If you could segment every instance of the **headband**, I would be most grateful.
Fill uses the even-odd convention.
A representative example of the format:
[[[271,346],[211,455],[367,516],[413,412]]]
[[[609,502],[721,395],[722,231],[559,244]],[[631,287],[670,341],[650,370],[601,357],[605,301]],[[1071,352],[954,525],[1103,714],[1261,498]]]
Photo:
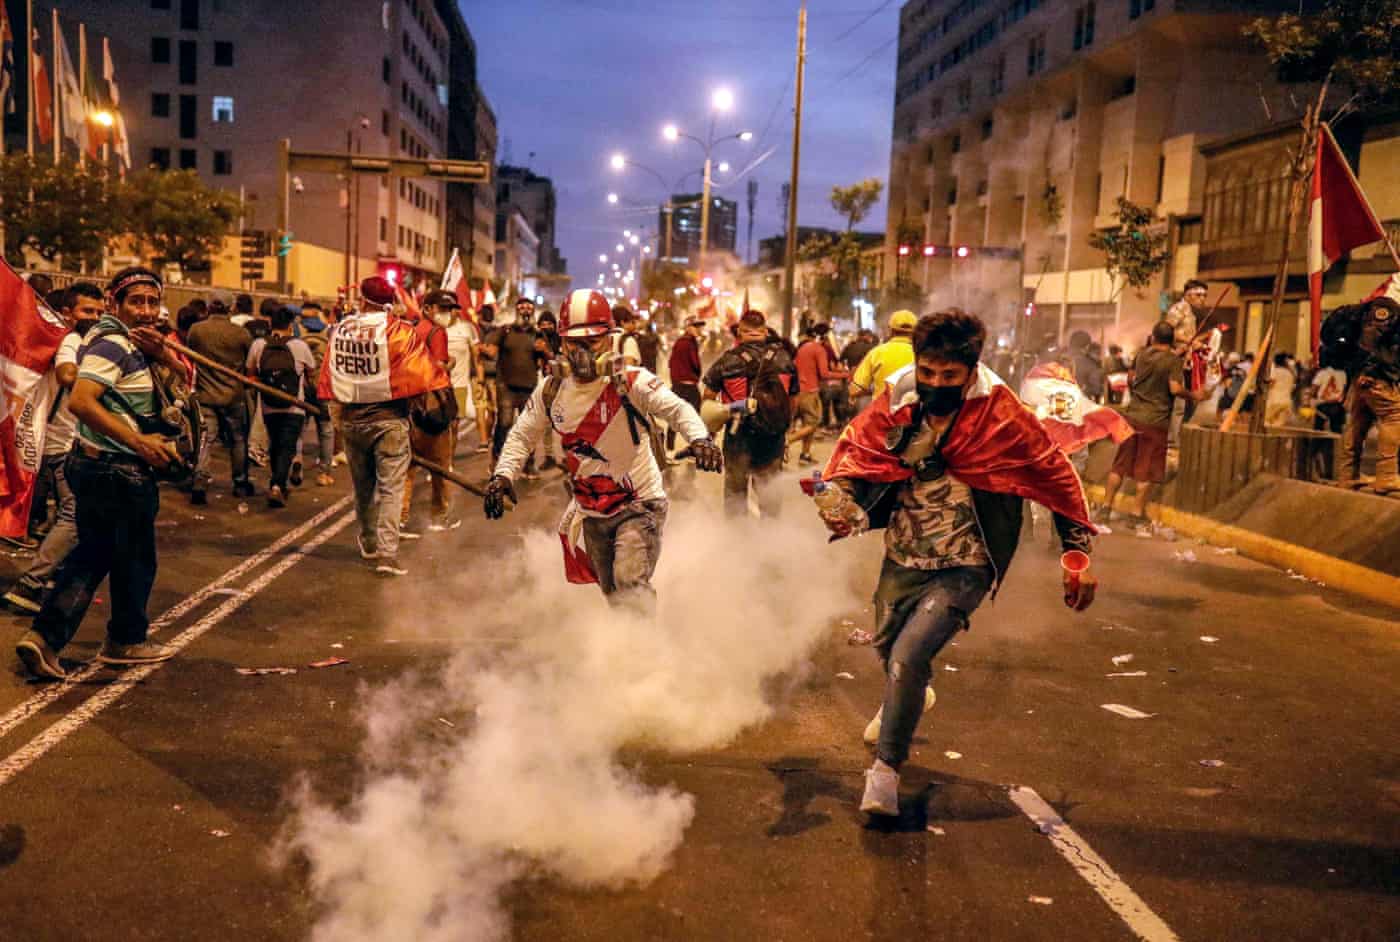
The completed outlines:
[[[133,271],[115,278],[109,286],[109,293],[114,296],[119,294],[128,288],[140,284],[147,284],[153,286],[158,292],[163,294],[163,283],[159,277],[148,271]]]

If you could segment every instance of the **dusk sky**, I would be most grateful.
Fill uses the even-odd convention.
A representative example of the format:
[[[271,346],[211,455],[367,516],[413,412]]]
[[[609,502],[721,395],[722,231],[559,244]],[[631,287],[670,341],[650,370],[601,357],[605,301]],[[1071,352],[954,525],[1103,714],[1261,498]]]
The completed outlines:
[[[752,129],[752,143],[731,142],[716,149],[715,160],[728,160],[736,172],[771,151],[750,173],[759,182],[753,242],[782,231],[781,186],[789,177],[798,2],[783,0],[463,0],[462,8],[479,50],[478,74],[499,124],[498,161],[522,164],[554,180],[558,193],[559,243],[577,287],[592,286],[600,269],[598,254],[612,252],[623,228],[656,227],[656,206],[666,193],[655,177],[635,169],[619,175],[608,167],[609,156],[619,150],[672,181],[703,164],[702,148],[690,142],[665,143],[660,131],[667,122],[705,138],[711,92],[720,85],[732,89],[736,107],[718,122],[716,137]],[[887,179],[900,2],[893,0],[817,0],[808,4],[808,48],[798,224],[841,226],[827,201],[831,187],[873,176]],[[739,253],[744,253],[748,225],[744,180],[715,191],[739,203]],[[609,191],[654,207],[649,211],[607,205]],[[860,228],[883,230],[884,199]],[[682,189],[699,191],[698,173]]]

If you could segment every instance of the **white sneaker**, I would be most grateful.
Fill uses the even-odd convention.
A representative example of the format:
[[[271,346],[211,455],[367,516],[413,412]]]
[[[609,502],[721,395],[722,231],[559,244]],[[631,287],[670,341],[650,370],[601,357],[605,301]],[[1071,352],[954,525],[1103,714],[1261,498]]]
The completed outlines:
[[[450,518],[446,520],[435,520],[429,523],[428,528],[431,532],[440,532],[458,529],[462,524],[461,518]]]
[[[872,767],[865,772],[866,783],[864,792],[860,805],[860,810],[865,813],[896,817],[899,813],[898,798],[899,774],[878,758]]]
[[[332,458],[331,466],[334,467],[348,465],[348,457],[346,452],[342,451],[334,454]]]
[[[872,746],[877,744],[880,734],[883,710],[882,705],[864,730],[863,739],[865,743]],[[927,712],[936,704],[936,694],[931,685],[926,687],[923,711]]]
[[[381,556],[378,559],[375,569],[376,574],[383,576],[390,577],[402,576],[407,574],[407,570],[401,565],[396,557],[385,557]]]
[[[377,550],[373,551],[366,549],[362,534],[356,534],[356,542],[360,555],[364,559],[369,560],[377,558],[378,554]]]

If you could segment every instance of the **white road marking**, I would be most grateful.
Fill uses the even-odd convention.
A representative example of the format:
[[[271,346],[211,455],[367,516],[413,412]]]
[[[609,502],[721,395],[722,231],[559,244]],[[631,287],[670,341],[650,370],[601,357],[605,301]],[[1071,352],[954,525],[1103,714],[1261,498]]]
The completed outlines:
[[[354,498],[345,497],[315,516],[284,534],[261,551],[247,558],[212,582],[178,602],[152,622],[150,629],[152,634],[170,626],[211,596],[244,591],[224,589],[226,585],[244,575],[321,525],[346,507]],[[71,692],[74,686],[83,682],[103,668],[95,661],[70,673],[64,682],[46,684],[34,695],[0,716],[0,739],[59,698]]]
[[[1050,841],[1055,848],[1138,937],[1146,942],[1180,942],[1179,938],[1112,869],[1032,788],[1014,785],[1009,792],[1010,798]]]
[[[117,679],[58,720],[25,745],[0,761],[0,786],[4,785],[53,747],[94,718],[117,699],[169,662],[162,662],[126,669]],[[308,554],[333,537],[354,520],[354,513],[347,513],[308,540],[295,551],[269,568],[247,585],[244,594],[230,598],[168,642],[178,651],[182,650],[243,606],[245,602],[298,563]]]

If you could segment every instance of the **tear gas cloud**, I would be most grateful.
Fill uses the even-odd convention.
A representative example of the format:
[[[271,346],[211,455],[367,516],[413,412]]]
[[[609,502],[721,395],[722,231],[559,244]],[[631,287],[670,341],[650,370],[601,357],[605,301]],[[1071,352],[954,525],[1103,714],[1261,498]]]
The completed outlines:
[[[463,643],[439,676],[403,677],[366,696],[362,786],[347,808],[330,807],[304,782],[296,796],[283,850],[301,851],[310,862],[310,885],[323,912],[314,937],[323,940],[478,940],[508,938],[511,923],[501,896],[517,878],[542,875],[575,887],[618,888],[649,882],[665,869],[697,812],[694,798],[667,784],[649,784],[617,760],[618,749],[628,745],[679,753],[718,748],[773,714],[770,679],[798,672],[838,616],[858,606],[858,563],[874,551],[868,539],[828,545],[816,516],[794,506],[783,521],[724,521],[712,505],[673,504],[656,581],[660,601],[654,621],[608,607],[595,588],[564,583],[558,539],[552,531],[529,532],[517,549],[500,560],[485,560],[440,595],[459,606],[432,633],[458,635]],[[399,607],[388,618],[389,637],[409,637],[425,613]],[[471,644],[482,637],[519,639],[506,647]],[[483,598],[481,571],[491,572],[491,596]],[[451,734],[436,717],[460,718]]]

